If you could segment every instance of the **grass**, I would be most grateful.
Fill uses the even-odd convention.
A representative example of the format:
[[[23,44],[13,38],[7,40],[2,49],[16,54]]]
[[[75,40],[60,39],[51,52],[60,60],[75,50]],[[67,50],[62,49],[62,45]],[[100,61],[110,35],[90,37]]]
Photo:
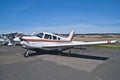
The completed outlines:
[[[115,49],[119,49],[120,51],[120,45],[95,45],[90,47],[98,48],[102,48]]]

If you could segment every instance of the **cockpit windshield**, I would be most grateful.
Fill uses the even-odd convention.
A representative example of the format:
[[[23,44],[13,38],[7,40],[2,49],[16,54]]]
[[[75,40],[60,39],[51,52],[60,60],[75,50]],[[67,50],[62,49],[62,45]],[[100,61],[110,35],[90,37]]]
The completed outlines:
[[[39,37],[42,38],[43,38],[43,33],[39,33],[35,35]]]

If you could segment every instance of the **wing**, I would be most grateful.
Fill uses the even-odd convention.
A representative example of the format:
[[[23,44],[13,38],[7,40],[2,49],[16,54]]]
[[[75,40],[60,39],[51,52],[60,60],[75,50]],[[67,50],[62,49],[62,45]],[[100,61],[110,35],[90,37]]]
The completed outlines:
[[[91,45],[95,45],[108,44],[112,44],[117,42],[117,40],[112,40],[110,41],[101,41],[89,42],[85,42],[73,41],[74,46],[75,45],[79,45],[77,46],[81,45],[79,46]]]
[[[107,44],[112,44],[117,42],[117,40],[113,40],[109,41],[99,41],[91,42],[87,42],[75,41],[69,42],[65,43],[67,42],[63,43],[60,43],[47,45],[43,46],[43,48],[57,47],[65,47],[69,46],[67,47],[72,46],[83,46],[94,45]]]

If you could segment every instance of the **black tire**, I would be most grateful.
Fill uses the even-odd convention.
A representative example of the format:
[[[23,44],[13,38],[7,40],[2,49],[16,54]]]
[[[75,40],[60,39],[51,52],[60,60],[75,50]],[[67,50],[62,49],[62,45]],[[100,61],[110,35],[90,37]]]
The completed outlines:
[[[27,50],[24,54],[25,59],[26,58],[29,57],[29,52]]]
[[[38,51],[36,51],[36,53],[41,53]]]

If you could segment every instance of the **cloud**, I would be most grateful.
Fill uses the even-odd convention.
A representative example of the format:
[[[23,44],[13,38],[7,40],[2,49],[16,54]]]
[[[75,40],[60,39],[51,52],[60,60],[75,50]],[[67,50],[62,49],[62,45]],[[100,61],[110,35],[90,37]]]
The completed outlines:
[[[90,24],[72,24],[70,25],[53,26],[45,26],[41,27],[43,26],[38,27],[34,27],[23,30],[24,33],[28,33],[37,32],[35,33],[41,32],[45,32],[60,33],[69,33],[73,30],[75,30],[76,33],[119,33],[120,27],[110,26],[111,27],[107,26],[103,27],[101,26]],[[20,30],[19,32],[21,32]]]
[[[6,33],[17,32],[21,32],[25,34],[31,34],[33,32],[37,33],[41,32],[45,32],[58,33],[70,33],[73,29],[75,32],[76,33],[120,33],[119,29],[120,31],[120,26],[104,26],[93,24],[72,24],[68,25],[60,25],[46,26],[34,26],[32,25],[28,27],[23,26],[25,27],[21,27],[17,28],[18,27],[15,28],[3,29],[2,28],[1,33]]]

